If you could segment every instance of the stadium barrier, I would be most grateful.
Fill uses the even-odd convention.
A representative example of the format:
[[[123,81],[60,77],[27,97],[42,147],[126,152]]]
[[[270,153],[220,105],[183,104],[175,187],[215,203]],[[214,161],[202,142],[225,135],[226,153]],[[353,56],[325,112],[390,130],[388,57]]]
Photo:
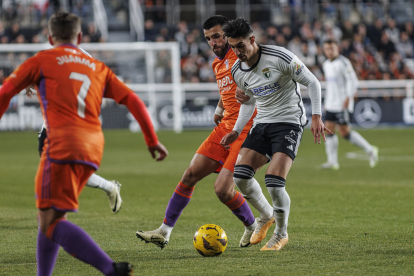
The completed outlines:
[[[380,125],[395,124],[404,126],[414,125],[414,101],[413,94],[414,80],[394,80],[390,81],[360,81],[355,103],[354,113],[350,121],[363,128],[372,128]],[[211,128],[215,126],[213,121],[214,111],[219,99],[217,83],[202,83],[198,84],[184,83],[180,85],[181,103],[181,121],[183,129],[194,129]],[[171,84],[154,84],[150,87],[146,84],[129,84],[128,86],[133,90],[148,104],[152,101],[152,117],[158,129],[174,129],[174,104],[171,97],[172,93],[167,92],[172,89]],[[0,121],[0,130],[12,130],[39,129],[43,121],[37,97],[27,98],[23,90],[12,102],[10,109]],[[125,107],[119,105],[106,98],[103,102],[101,117],[104,129],[129,129],[133,131],[139,131],[139,125]],[[302,87],[301,92],[308,118],[311,119],[311,103],[306,88]],[[323,95],[325,83],[321,82]],[[152,89],[153,93],[148,93],[148,89]]]
[[[115,66],[118,76],[145,101],[149,109],[156,129],[172,129],[179,133],[184,129],[210,128],[214,127],[213,116],[219,97],[217,83],[181,83],[181,69],[178,43],[174,42],[164,43],[137,43],[118,43],[82,44],[83,48],[95,56],[101,57],[111,68]],[[386,124],[414,125],[414,80],[382,80],[380,81],[360,81],[356,98],[352,122],[363,128],[370,128]],[[34,130],[40,129],[43,121],[37,97],[28,98],[23,91],[13,99],[7,112],[0,121],[0,131],[23,130],[29,129]],[[111,100],[103,99],[101,117],[103,129],[129,129],[133,131],[139,131],[139,125],[125,107],[118,105]],[[47,44],[12,45],[0,45],[0,56],[3,60],[3,64],[11,59],[10,55],[14,53],[14,60],[20,59],[20,63],[32,53],[48,48]],[[300,88],[308,118],[311,118],[310,100],[305,86]],[[170,51],[170,55],[164,61],[169,67],[159,67],[161,51]],[[167,77],[170,83],[163,83],[159,79],[160,74]],[[321,81],[322,95],[324,95],[325,83]],[[135,83],[139,81],[144,83]]]

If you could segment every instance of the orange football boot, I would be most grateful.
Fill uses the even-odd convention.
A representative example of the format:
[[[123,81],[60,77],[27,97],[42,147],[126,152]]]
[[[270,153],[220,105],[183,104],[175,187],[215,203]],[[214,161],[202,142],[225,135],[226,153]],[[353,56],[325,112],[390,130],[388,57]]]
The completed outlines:
[[[282,235],[274,233],[270,240],[268,242],[264,247],[262,247],[260,251],[276,251],[280,250],[287,244],[288,240],[288,235],[285,236],[287,237],[283,237]]]
[[[256,229],[251,237],[250,242],[252,244],[256,244],[261,242],[266,236],[267,232],[271,226],[275,223],[275,219],[273,216],[272,218],[268,220],[264,220],[260,218],[258,218],[256,219],[257,223]]]

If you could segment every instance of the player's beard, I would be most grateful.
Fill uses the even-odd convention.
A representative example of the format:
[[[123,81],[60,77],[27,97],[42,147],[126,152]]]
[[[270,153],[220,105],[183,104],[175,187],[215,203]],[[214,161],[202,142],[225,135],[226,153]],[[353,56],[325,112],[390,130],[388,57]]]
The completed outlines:
[[[229,46],[227,42],[226,44],[221,47],[214,49],[213,48],[213,52],[220,58],[223,58],[226,54],[227,50]]]

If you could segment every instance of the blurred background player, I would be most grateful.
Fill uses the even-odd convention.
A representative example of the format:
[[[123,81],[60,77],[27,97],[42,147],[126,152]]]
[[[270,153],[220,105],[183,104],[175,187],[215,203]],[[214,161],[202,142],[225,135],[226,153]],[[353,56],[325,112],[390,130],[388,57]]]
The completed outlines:
[[[130,275],[131,267],[129,263],[115,263],[93,240],[83,229],[66,220],[66,212],[78,211],[78,197],[90,176],[99,166],[102,158],[104,142],[99,116],[101,109],[102,97],[112,98],[119,103],[125,104],[140,124],[150,153],[155,157],[155,152],[159,153],[158,161],[164,159],[168,153],[165,147],[159,143],[144,103],[131,90],[127,88],[105,64],[83,54],[77,47],[81,40],[80,18],[73,14],[58,11],[49,19],[49,41],[53,49],[42,51],[28,59],[7,78],[0,90],[0,117],[5,112],[12,97],[31,84],[36,84],[48,135],[35,179],[36,206],[39,210],[39,229],[37,243],[37,275],[51,275],[60,246],[72,256],[95,267],[105,275]]]
[[[303,128],[307,123],[306,113],[303,104],[298,83],[302,84],[308,88],[312,106],[312,119],[311,130],[314,136],[314,141],[320,143],[321,134],[325,139],[324,133],[326,129],[321,119],[321,88],[318,80],[294,54],[282,47],[266,45],[258,45],[249,22],[243,18],[236,18],[223,27],[224,32],[232,49],[239,59],[232,67],[232,76],[237,85],[251,98],[242,105],[237,120],[232,131],[223,138],[222,145],[228,147],[238,138],[242,130],[253,114],[257,105],[257,115],[254,120],[254,124],[242,146],[234,172],[234,180],[239,187],[252,180],[256,170],[270,161],[265,178],[265,183],[273,202],[274,215],[276,219],[276,227],[273,235],[261,251],[280,250],[288,241],[287,227],[290,208],[290,198],[285,189],[286,178],[296,156],[303,132]]]
[[[323,65],[323,69],[326,80],[326,90],[324,106],[326,112],[325,117],[325,126],[335,133],[337,124],[341,136],[365,151],[369,158],[369,164],[372,169],[378,163],[378,148],[372,145],[361,136],[358,132],[351,130],[350,119],[350,115],[353,111],[354,105],[354,96],[357,91],[358,83],[358,79],[350,61],[345,57],[339,54],[339,48],[338,43],[334,38],[329,38],[323,42],[323,51],[327,58]],[[325,146],[328,161],[320,166],[324,169],[339,169],[338,156],[338,138],[336,134],[327,134]]]
[[[266,235],[267,231],[274,222],[272,208],[262,193],[259,183],[252,181],[239,186],[241,193],[235,190],[235,184],[233,180],[234,168],[240,148],[252,124],[253,119],[248,120],[240,131],[240,135],[230,148],[226,148],[220,145],[221,139],[232,130],[237,119],[240,107],[235,98],[236,84],[233,80],[231,73],[232,66],[237,59],[236,55],[231,51],[223,32],[222,28],[229,20],[225,17],[216,15],[206,20],[203,26],[205,37],[216,56],[212,66],[221,95],[214,119],[217,125],[209,136],[198,149],[189,167],[185,172],[167,206],[164,221],[158,229],[151,231],[137,231],[137,236],[147,242],[151,242],[162,248],[168,243],[172,230],[181,213],[190,201],[195,186],[201,179],[214,172],[219,172],[214,187],[218,198],[245,224],[245,231],[239,244],[240,247],[247,247],[251,245],[251,237],[258,244]],[[259,211],[260,217],[256,221],[245,198]]]

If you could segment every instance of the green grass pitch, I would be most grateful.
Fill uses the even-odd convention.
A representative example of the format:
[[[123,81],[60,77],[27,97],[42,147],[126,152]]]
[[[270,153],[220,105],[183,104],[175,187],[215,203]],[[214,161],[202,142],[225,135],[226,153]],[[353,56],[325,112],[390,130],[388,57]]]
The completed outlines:
[[[175,227],[169,245],[162,251],[154,245],[141,242],[135,235],[136,230],[153,230],[161,224],[168,200],[199,145],[208,135],[210,131],[187,131],[180,135],[170,132],[159,132],[160,139],[169,149],[171,155],[163,162],[157,163],[151,159],[147,151],[141,134],[133,134],[127,131],[105,131],[106,145],[103,161],[98,173],[108,179],[118,179],[122,184],[121,194],[124,201],[120,213],[114,216],[111,212],[104,192],[86,187],[80,198],[80,209],[78,213],[69,215],[69,219],[85,229],[115,261],[128,261],[135,265],[136,275],[368,275],[414,275],[414,129],[379,129],[359,132],[380,149],[381,160],[376,168],[370,169],[366,160],[345,158],[347,152],[356,152],[356,157],[362,157],[361,151],[341,138],[339,152],[341,169],[337,171],[322,171],[315,168],[326,160],[324,145],[315,145],[309,130],[305,131],[297,158],[287,180],[287,190],[291,198],[291,210],[288,230],[290,239],[286,247],[280,252],[259,252],[264,243],[245,249],[238,248],[239,240],[244,230],[243,226],[215,196],[213,185],[216,176],[212,175],[201,181],[196,187],[193,197]],[[35,132],[0,133],[0,275],[35,275],[36,267],[35,257],[37,226],[33,181],[38,162],[37,147],[37,137]],[[213,258],[203,258],[193,248],[192,237],[198,227],[209,222],[224,227],[230,243],[223,255]],[[94,268],[82,263],[61,250],[57,262],[54,275],[100,275]],[[265,169],[255,175],[269,200],[270,198],[264,184]]]

